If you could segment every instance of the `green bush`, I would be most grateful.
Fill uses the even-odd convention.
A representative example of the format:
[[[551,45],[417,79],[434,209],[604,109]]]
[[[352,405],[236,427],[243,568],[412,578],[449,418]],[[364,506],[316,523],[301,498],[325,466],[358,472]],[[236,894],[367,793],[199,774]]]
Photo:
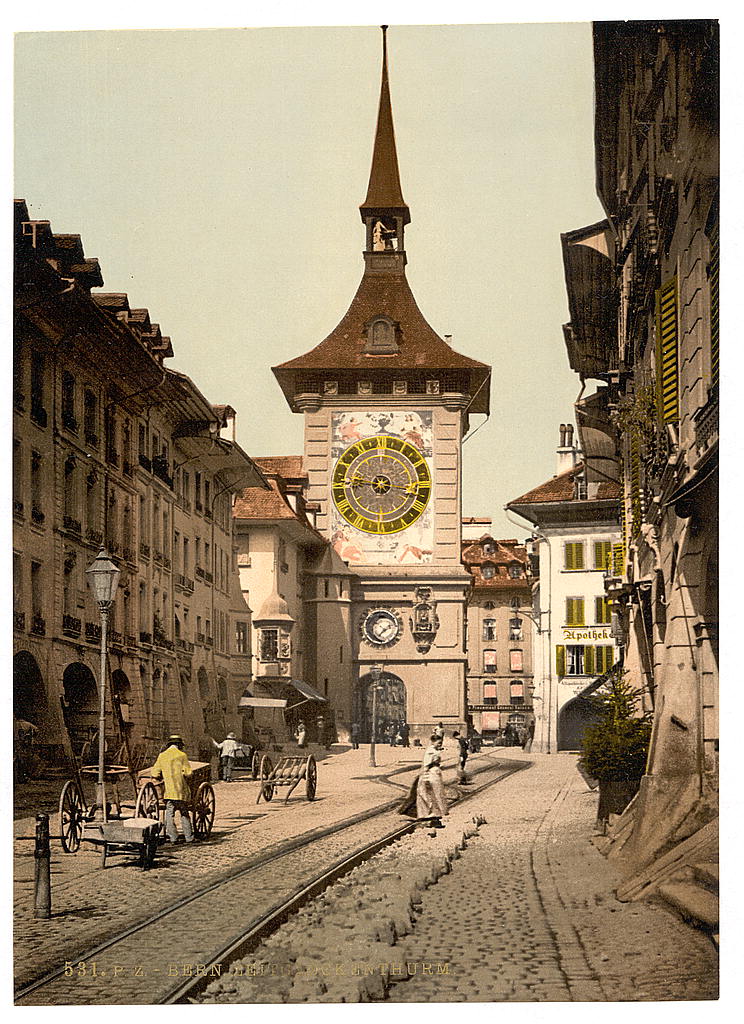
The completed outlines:
[[[598,721],[587,728],[584,733],[581,766],[586,773],[600,782],[615,781],[639,782],[644,773],[651,732],[651,715],[646,713],[639,715],[640,691],[634,690],[627,681],[623,670],[617,670],[611,674],[608,680],[600,690],[590,698],[599,716]]]

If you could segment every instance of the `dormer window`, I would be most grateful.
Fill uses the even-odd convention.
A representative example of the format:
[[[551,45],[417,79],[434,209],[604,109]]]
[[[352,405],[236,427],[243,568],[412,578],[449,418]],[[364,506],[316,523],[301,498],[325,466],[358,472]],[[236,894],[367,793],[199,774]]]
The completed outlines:
[[[363,352],[368,355],[398,354],[399,348],[397,338],[398,324],[388,317],[380,315],[373,318],[365,324],[365,333],[367,341]]]
[[[482,577],[485,579],[492,579],[495,575],[496,570],[494,564],[490,563],[483,563],[481,570]]]

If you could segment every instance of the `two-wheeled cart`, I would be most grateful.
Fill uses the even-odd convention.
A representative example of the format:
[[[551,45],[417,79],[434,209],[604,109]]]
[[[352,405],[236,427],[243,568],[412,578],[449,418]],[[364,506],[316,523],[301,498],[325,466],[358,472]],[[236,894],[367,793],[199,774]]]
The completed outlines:
[[[275,767],[266,753],[261,759],[259,770],[259,790],[256,802],[260,802],[262,797],[267,802],[272,801],[275,789],[287,787],[286,803],[296,787],[304,780],[306,799],[310,801],[315,799],[317,788],[317,766],[315,757],[311,754],[306,757],[300,756],[282,756]]]
[[[214,822],[216,810],[216,800],[214,788],[211,782],[211,764],[204,762],[189,761],[193,773],[187,777],[191,795],[189,811],[195,839],[205,839],[210,835]],[[135,808],[135,817],[141,816],[157,820],[164,830],[165,801],[164,796],[164,784],[160,778],[153,776],[153,766],[141,770],[138,774],[138,790]]]

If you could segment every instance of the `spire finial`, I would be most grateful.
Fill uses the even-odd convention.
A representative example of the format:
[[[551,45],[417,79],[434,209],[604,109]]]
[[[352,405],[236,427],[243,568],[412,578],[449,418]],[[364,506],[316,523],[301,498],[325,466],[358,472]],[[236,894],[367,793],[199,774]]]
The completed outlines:
[[[382,213],[395,213],[403,218],[405,223],[410,222],[410,214],[402,196],[392,116],[388,75],[386,34],[388,25],[381,26],[383,42],[381,89],[377,125],[367,197],[360,208],[363,221],[373,212]]]

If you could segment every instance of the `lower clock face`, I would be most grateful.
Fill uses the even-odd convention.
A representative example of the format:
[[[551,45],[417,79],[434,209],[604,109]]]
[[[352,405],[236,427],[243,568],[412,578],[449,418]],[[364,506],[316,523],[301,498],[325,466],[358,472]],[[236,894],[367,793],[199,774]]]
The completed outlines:
[[[368,613],[363,622],[362,630],[365,638],[369,642],[378,646],[384,646],[392,644],[399,638],[402,624],[400,617],[393,612],[386,609],[376,609]]]
[[[332,492],[334,504],[344,519],[357,529],[374,534],[392,534],[408,528],[422,515],[430,499],[432,486],[431,477],[425,458],[415,446],[400,438],[388,435],[377,435],[356,442],[348,447],[337,461],[332,480]]]

